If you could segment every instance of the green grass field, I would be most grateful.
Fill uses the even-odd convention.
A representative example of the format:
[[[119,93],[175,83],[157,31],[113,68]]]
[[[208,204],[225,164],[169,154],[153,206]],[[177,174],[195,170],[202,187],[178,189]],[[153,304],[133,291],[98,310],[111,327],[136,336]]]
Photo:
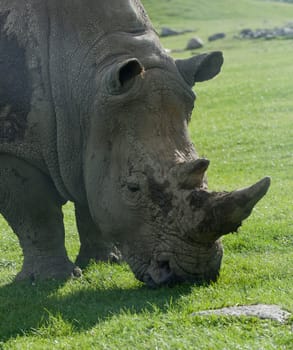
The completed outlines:
[[[196,85],[198,99],[189,130],[199,154],[210,159],[211,163],[208,173],[210,188],[216,190],[229,190],[248,185],[268,174],[272,179],[272,186],[266,197],[258,204],[250,218],[246,220],[239,234],[226,236],[223,240],[225,249],[221,275],[216,284],[200,287],[184,285],[150,291],[135,279],[127,265],[91,264],[82,278],[61,283],[54,281],[34,284],[13,282],[13,278],[21,266],[22,258],[16,237],[4,221],[0,218],[0,349],[220,349],[278,349],[293,349],[293,317],[285,324],[253,318],[233,318],[216,316],[200,317],[191,315],[196,311],[226,306],[258,303],[277,304],[293,313],[293,74],[293,40],[278,39],[269,41],[261,40],[237,40],[232,37],[242,28],[271,28],[293,20],[293,4],[279,2],[255,0],[215,0],[210,2],[203,0],[144,0],[144,4],[158,31],[164,26],[170,26],[176,29],[195,29],[195,33],[163,39],[164,47],[172,49],[182,49],[193,35],[200,36],[207,44],[199,52],[220,50],[224,52],[225,61],[222,73],[214,80]],[[64,206],[66,222],[66,244],[70,257],[74,259],[78,250],[78,239],[75,226],[72,204]],[[207,36],[219,31],[228,33],[225,39],[208,43]],[[188,57],[191,52],[175,53],[174,57]]]

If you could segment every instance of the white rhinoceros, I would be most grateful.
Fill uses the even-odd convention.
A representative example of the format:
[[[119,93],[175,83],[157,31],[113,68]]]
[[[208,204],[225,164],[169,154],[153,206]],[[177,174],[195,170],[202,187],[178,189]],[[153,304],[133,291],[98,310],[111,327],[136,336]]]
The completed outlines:
[[[236,230],[267,191],[270,181],[266,178],[246,189],[229,193],[207,192],[204,178],[209,162],[205,159],[199,159],[190,139],[187,128],[194,105],[195,97],[192,88],[195,83],[213,78],[220,70],[223,60],[221,52],[214,52],[176,61],[166,54],[139,0],[1,0],[0,7],[0,211],[17,235],[24,254],[23,268],[16,278],[63,278],[79,271],[76,267],[84,265],[91,259],[107,260],[111,242],[115,243],[137,278],[151,287],[183,281],[198,283],[213,281],[218,277],[222,255],[221,236]],[[81,245],[76,265],[68,259],[64,243],[64,232],[62,206],[66,201],[74,202]]]

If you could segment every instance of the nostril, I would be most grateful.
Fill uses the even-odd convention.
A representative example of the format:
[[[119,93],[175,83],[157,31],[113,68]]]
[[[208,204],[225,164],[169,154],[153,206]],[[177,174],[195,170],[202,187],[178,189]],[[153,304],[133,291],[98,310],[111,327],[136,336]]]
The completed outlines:
[[[148,270],[143,277],[143,282],[145,282],[149,288],[156,288],[164,285],[166,286],[170,286],[174,285],[177,281],[177,277],[176,276],[173,272],[170,267],[170,264],[168,260],[163,260],[159,261],[157,260],[152,263]]]
[[[175,284],[176,282],[176,277],[172,270],[171,270],[169,261],[165,260],[163,261],[159,261],[158,263],[158,267],[160,271],[160,277],[159,284],[162,285],[171,286]]]
[[[158,261],[158,267],[168,273],[171,272],[169,261]]]

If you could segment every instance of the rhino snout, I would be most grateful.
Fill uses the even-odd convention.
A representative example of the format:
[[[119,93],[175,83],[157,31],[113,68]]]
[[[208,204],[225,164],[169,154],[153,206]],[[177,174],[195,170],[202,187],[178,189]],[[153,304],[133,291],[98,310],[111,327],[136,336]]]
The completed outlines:
[[[152,288],[156,288],[164,285],[165,286],[172,286],[181,281],[183,281],[175,273],[171,268],[170,266],[170,262],[167,260],[164,260],[160,261],[152,261],[152,262],[143,277],[143,281],[148,287]]]
[[[215,242],[213,245],[206,249],[206,247],[195,246],[191,244],[187,246],[185,242],[181,250],[179,246],[177,249],[181,252],[177,255],[175,254],[165,255],[153,259],[143,275],[141,279],[149,288],[157,288],[161,286],[166,286],[171,287],[179,283],[194,283],[200,285],[216,281],[219,275],[223,251],[220,242]]]

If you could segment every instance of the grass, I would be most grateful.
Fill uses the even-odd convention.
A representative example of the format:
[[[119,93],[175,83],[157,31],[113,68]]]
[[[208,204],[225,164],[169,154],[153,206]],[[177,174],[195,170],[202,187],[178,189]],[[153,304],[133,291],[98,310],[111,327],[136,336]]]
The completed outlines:
[[[164,26],[171,26],[177,29],[192,29],[201,34],[203,33],[212,34],[215,32],[223,31],[230,32],[236,29],[242,29],[248,26],[257,27],[268,26],[280,24],[284,24],[284,20],[287,21],[292,20],[292,5],[288,3],[284,3],[261,0],[214,0],[208,4],[206,0],[163,0],[159,1],[151,0],[144,0],[143,2],[156,28],[159,29]]]
[[[293,68],[292,64],[293,50],[292,40],[248,41],[234,39],[232,34],[243,27],[264,27],[264,20],[273,25],[285,23],[293,18],[293,5],[283,3],[252,0],[213,0],[212,5],[205,1],[179,0],[164,1],[144,0],[145,4],[157,27],[168,25],[181,29],[196,27],[203,38],[220,30],[229,33],[226,39],[206,44],[204,51],[221,49],[224,53],[225,63],[222,73],[216,79],[196,86],[198,99],[190,127],[190,132],[198,152],[212,161],[208,172],[210,188],[217,190],[234,188],[249,185],[265,175],[272,176],[272,186],[267,196],[257,206],[252,215],[244,224],[239,234],[224,237],[225,254],[219,281],[213,285],[200,287],[183,285],[170,289],[149,290],[136,280],[126,265],[91,264],[82,278],[61,283],[54,281],[35,284],[25,283],[17,284],[13,282],[13,277],[21,267],[21,254],[16,237],[4,221],[0,218],[0,349],[227,349],[293,349],[292,317],[286,324],[252,318],[234,318],[215,316],[201,317],[191,315],[196,311],[238,304],[275,303],[293,313],[293,198],[293,113],[292,84]],[[71,259],[77,255],[78,241],[71,204],[64,206],[66,229],[66,244]],[[165,47],[182,48],[191,34],[162,40]],[[175,53],[175,57],[187,57],[190,53]]]

